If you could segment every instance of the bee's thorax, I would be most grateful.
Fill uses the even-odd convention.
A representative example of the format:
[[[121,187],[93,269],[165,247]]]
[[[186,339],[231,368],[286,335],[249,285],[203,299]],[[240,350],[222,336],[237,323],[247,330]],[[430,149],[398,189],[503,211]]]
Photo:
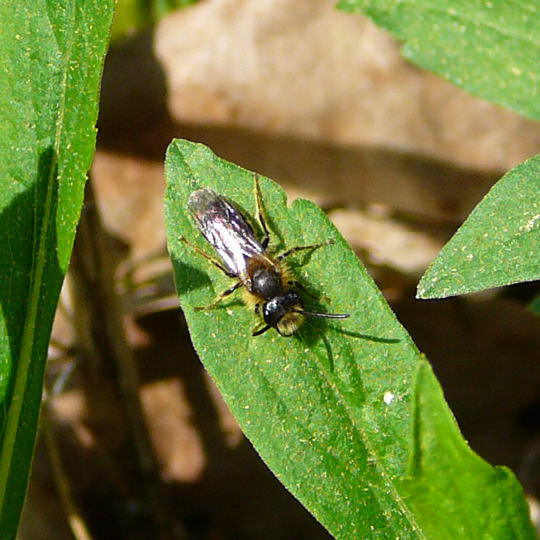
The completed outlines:
[[[251,277],[251,292],[265,299],[270,299],[275,297],[282,292],[282,281],[280,275],[272,268],[266,268],[262,267],[255,270]]]

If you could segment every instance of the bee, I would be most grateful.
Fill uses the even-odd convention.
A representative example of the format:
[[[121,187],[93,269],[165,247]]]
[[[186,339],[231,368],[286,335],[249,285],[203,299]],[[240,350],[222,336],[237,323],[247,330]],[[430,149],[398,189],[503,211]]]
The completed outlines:
[[[194,308],[198,311],[212,309],[238,289],[244,287],[243,298],[247,305],[252,306],[261,322],[252,332],[252,336],[258,336],[274,327],[280,335],[287,337],[292,336],[304,322],[305,317],[314,317],[334,319],[346,319],[350,314],[319,313],[306,310],[299,291],[309,294],[305,287],[295,279],[285,259],[298,251],[313,250],[334,243],[330,241],[317,244],[293,247],[273,256],[268,250],[270,235],[264,210],[258,177],[254,175],[254,185],[257,219],[263,234],[262,240],[258,240],[252,227],[237,207],[225,197],[208,188],[200,189],[191,193],[187,206],[203,236],[219,255],[221,262],[181,237],[180,239],[230,278],[234,279],[235,283],[216,297],[210,305]]]

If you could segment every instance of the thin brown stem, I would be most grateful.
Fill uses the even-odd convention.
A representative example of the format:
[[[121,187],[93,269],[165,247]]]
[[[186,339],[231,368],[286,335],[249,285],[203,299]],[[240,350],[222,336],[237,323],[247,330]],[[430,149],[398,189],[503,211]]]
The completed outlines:
[[[118,394],[128,430],[129,446],[133,448],[135,454],[126,458],[135,460],[135,468],[139,477],[137,492],[141,508],[150,508],[151,515],[146,518],[155,521],[149,526],[157,538],[174,538],[171,532],[179,527],[168,515],[157,463],[149,437],[139,393],[139,376],[134,356],[127,339],[121,300],[116,292],[113,260],[108,237],[102,226],[90,183],[88,181],[85,202],[85,208],[79,226],[77,239],[73,254],[71,272],[73,280],[74,310],[74,323],[82,355],[93,362],[91,370],[103,374],[102,380],[113,380],[113,392]],[[99,398],[91,395],[88,400]],[[104,394],[100,388],[99,394]]]
[[[86,526],[72,492],[71,484],[63,465],[58,443],[50,417],[48,400],[45,400],[41,415],[40,422],[41,431],[44,435],[45,443],[47,452],[51,466],[52,472],[61,502],[63,506],[72,532],[76,540],[91,540],[92,537]]]

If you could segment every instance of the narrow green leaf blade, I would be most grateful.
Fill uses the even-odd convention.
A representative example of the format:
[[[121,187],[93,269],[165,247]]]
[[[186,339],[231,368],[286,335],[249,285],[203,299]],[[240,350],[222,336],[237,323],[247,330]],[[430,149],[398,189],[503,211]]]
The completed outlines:
[[[416,381],[414,411],[415,415],[414,432],[414,447],[409,466],[408,476],[403,483],[403,487],[423,529],[428,538],[451,540],[458,538],[473,538],[486,540],[536,537],[533,527],[527,518],[528,510],[521,486],[510,471],[503,467],[492,467],[473,452],[462,437],[453,417],[445,404],[441,389],[428,363],[424,359],[420,363]],[[490,494],[481,501],[477,498],[483,494]],[[477,532],[471,537],[471,531]]]
[[[62,280],[68,264],[82,202],[85,174],[90,164],[95,141],[98,89],[113,5],[110,0],[39,0],[31,1],[0,2],[0,109],[2,116],[0,124],[0,228],[3,237],[0,246],[0,527],[2,538],[14,538],[27,483],[41,398],[43,373],[50,331]]]
[[[540,43],[539,6],[537,0],[496,1],[438,0],[340,0],[338,7],[346,11],[360,11],[404,42],[403,54],[415,63],[440,75],[475,95],[502,105],[531,118],[540,119]]]
[[[355,255],[318,207],[300,199],[287,208],[282,190],[271,181],[261,178],[264,205],[273,235],[272,248],[279,249],[333,239],[335,244],[313,252],[310,256],[295,255],[291,263],[296,277],[313,293],[329,297],[313,304],[306,298],[307,305],[327,312],[351,312],[351,318],[341,321],[308,320],[295,338],[282,338],[272,330],[254,339],[250,332],[257,322],[253,313],[234,297],[213,311],[195,311],[193,307],[206,305],[232,282],[180,240],[182,235],[207,253],[215,255],[196,228],[186,209],[189,196],[196,188],[209,187],[232,200],[249,216],[255,216],[253,174],[216,157],[207,147],[186,141],[174,141],[169,147],[166,163],[166,214],[169,250],[173,261],[176,284],[195,348],[243,429],[265,461],[288,489],[338,538],[427,538],[423,525],[425,507],[412,505],[410,488],[403,483],[413,445],[413,389],[420,354]],[[475,538],[486,532],[475,525],[474,514],[483,511],[484,499],[492,497],[490,492],[477,493],[477,504],[470,507],[469,537]],[[519,510],[523,530],[527,530],[528,516]],[[510,525],[496,524],[504,532]],[[446,408],[441,394],[439,407]],[[438,474],[453,474],[446,468]],[[511,520],[515,510],[508,511]]]
[[[515,283],[540,279],[540,154],[516,167],[503,176],[473,211],[462,226],[444,247],[421,279],[418,288],[418,298],[441,298]]]

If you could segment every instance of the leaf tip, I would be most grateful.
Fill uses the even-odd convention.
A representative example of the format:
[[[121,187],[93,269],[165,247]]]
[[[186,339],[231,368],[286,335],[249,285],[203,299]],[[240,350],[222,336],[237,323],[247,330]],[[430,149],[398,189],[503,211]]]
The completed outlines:
[[[426,272],[419,282],[417,286],[416,295],[416,299],[420,299],[420,300],[433,298],[432,293],[433,295],[433,280],[427,279],[428,275]]]

